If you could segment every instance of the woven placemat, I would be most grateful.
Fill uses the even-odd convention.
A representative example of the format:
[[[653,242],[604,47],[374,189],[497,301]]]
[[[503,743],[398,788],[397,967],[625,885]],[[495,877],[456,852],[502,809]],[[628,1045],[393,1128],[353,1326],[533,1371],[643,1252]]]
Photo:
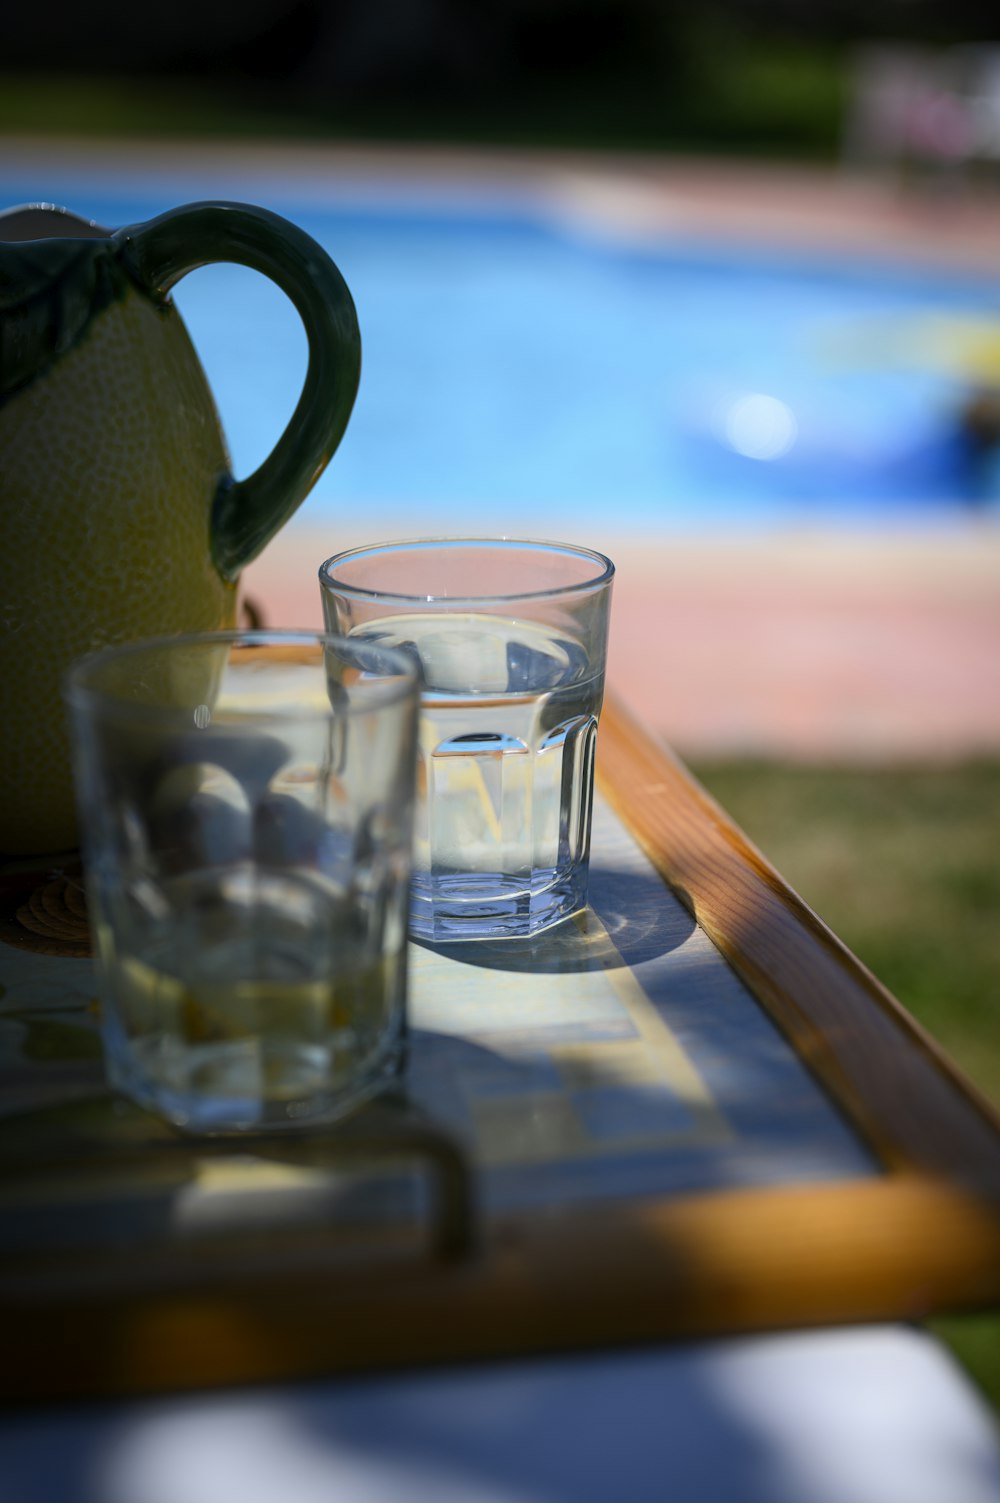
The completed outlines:
[[[19,871],[0,875],[0,940],[18,948],[55,956],[85,958],[92,954],[85,893],[79,862],[75,861],[42,871]]]

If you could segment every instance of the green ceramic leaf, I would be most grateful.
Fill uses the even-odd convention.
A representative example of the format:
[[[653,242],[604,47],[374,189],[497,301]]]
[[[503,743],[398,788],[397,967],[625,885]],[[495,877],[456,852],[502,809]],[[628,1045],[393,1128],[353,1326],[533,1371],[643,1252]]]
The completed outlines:
[[[57,357],[74,345],[94,316],[115,299],[122,297],[130,283],[108,240],[57,238],[20,243],[0,243],[0,402],[45,370]]]

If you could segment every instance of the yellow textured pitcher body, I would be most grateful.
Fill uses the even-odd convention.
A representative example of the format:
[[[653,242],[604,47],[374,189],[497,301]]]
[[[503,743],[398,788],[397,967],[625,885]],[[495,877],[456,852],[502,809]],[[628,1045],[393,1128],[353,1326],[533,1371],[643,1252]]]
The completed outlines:
[[[65,671],[76,656],[108,643],[166,632],[225,628],[235,621],[236,587],[222,578],[211,557],[210,506],[229,465],[211,393],[180,317],[171,304],[155,305],[136,289],[97,314],[77,345],[0,407],[0,479],[4,495],[0,669],[0,823],[3,850],[16,853],[51,852],[73,846],[76,839],[68,728],[61,698]]]
[[[347,427],[360,376],[360,336],[350,292],[326,251],[297,227],[267,210],[238,203],[180,205],[150,221],[109,232],[50,204],[0,213],[0,853],[8,855],[54,854],[77,845],[70,734],[62,689],[72,661],[104,645],[175,633],[224,629],[235,625],[238,575],[294,512],[322,472]],[[234,480],[209,384],[169,292],[181,277],[199,266],[223,260],[245,265],[269,277],[286,293],[302,318],[309,345],[308,367],[298,402],[272,451],[252,475]]]

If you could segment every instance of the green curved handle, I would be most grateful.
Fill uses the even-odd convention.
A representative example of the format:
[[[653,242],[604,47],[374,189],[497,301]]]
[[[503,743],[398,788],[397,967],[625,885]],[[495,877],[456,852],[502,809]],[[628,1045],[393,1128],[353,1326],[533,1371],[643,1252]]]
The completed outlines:
[[[221,574],[232,582],[292,515],[318,479],[344,434],[357,392],[360,375],[361,347],[356,311],[344,279],[326,252],[297,226],[269,211],[240,203],[205,202],[173,209],[144,224],[123,227],[111,237],[117,254],[128,273],[153,296],[162,299],[186,272],[216,262],[234,262],[266,274],[287,294],[301,316],[308,337],[309,357],[304,387],[292,417],[270,455],[253,474],[241,481],[226,478],[216,495],[211,520],[212,554]]]

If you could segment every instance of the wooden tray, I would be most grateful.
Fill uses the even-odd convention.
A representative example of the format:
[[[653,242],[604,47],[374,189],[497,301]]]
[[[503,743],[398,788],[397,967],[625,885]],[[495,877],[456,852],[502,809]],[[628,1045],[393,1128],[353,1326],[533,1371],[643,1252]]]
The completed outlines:
[[[8,874],[8,913],[0,953],[0,1028],[21,1042],[0,1064],[0,1319],[5,1338],[0,1390],[7,1400],[121,1394],[846,1321],[908,1318],[1000,1302],[1000,1127],[993,1113],[901,1008],[791,891],[677,761],[614,702],[602,718],[590,914],[532,943],[413,950],[413,1051],[405,1099],[380,1103],[339,1131],[226,1145],[185,1140],[104,1091],[94,1019],[93,980],[71,920],[58,914],[66,873]],[[18,933],[18,911],[31,924],[41,951]],[[43,939],[46,912],[57,932]]]

